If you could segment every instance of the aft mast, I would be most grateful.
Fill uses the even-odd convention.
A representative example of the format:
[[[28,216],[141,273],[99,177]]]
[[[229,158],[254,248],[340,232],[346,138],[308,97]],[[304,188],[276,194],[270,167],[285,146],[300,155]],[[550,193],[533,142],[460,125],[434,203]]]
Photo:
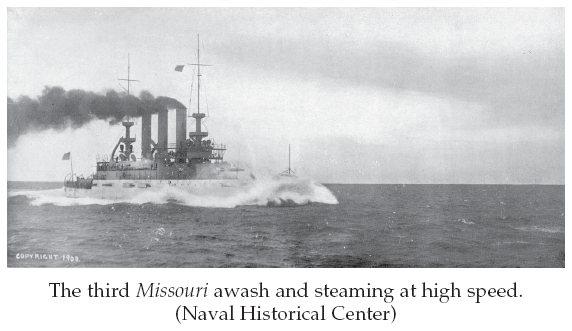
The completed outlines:
[[[187,147],[184,149],[186,152],[186,158],[188,159],[191,166],[204,163],[210,163],[211,159],[218,162],[223,160],[223,155],[227,148],[223,145],[216,145],[210,140],[204,139],[208,136],[208,132],[202,131],[202,121],[205,117],[205,113],[200,111],[200,90],[202,73],[201,75],[201,67],[210,66],[210,65],[200,63],[200,42],[199,35],[197,35],[197,63],[188,63],[188,65],[197,67],[197,107],[196,112],[189,116],[195,119],[195,131],[188,133]],[[177,65],[175,71],[183,72],[184,65]]]
[[[197,38],[197,64],[188,64],[190,65],[197,66],[197,112],[191,115],[195,120],[196,123],[195,132],[189,132],[189,138],[192,139],[196,146],[200,146],[203,138],[208,136],[208,132],[201,131],[202,125],[202,120],[205,116],[205,114],[200,112],[200,86],[201,76],[202,76],[200,72],[201,66],[211,66],[206,64],[200,64],[200,37],[198,33]]]

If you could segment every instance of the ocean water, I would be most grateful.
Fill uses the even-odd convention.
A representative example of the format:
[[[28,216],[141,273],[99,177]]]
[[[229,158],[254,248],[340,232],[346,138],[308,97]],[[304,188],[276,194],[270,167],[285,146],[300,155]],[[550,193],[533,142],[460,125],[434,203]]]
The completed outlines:
[[[288,183],[265,181],[242,193],[222,197],[193,195],[176,189],[122,201],[65,198],[61,183],[8,182],[7,223],[7,267],[318,267],[565,267],[565,243],[564,186],[440,185],[322,185],[313,181],[300,179]]]

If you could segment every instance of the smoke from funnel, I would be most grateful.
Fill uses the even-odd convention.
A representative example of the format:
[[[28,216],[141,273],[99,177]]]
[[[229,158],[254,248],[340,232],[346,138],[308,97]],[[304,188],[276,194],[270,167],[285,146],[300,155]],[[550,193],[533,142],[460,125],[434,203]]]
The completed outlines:
[[[7,140],[8,148],[14,147],[19,136],[30,132],[41,131],[50,129],[63,130],[69,127],[77,129],[96,119],[106,120],[111,125],[119,123],[126,117],[139,117],[145,114],[150,114],[169,109],[182,109],[186,107],[175,99],[161,96],[156,98],[147,91],[141,92],[139,98],[110,90],[104,95],[81,90],[72,90],[66,91],[60,87],[45,87],[41,95],[36,100],[26,96],[20,96],[15,102],[12,98],[7,98],[7,119],[8,129]]]

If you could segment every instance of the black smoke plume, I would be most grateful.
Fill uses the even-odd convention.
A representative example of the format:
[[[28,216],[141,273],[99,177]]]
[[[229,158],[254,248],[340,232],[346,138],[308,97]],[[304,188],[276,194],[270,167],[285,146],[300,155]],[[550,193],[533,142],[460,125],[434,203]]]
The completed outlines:
[[[18,137],[29,132],[35,132],[50,129],[63,130],[69,127],[76,129],[81,127],[95,119],[107,120],[112,125],[119,123],[126,117],[139,117],[145,114],[155,113],[162,110],[185,108],[179,101],[166,97],[161,97],[154,98],[152,94],[146,91],[141,92],[139,97],[113,91],[108,91],[105,95],[81,90],[72,90],[66,91],[60,87],[45,87],[41,95],[36,100],[26,96],[21,96],[15,101],[9,97],[7,101],[7,113],[8,131],[7,140],[8,148],[15,147]]]

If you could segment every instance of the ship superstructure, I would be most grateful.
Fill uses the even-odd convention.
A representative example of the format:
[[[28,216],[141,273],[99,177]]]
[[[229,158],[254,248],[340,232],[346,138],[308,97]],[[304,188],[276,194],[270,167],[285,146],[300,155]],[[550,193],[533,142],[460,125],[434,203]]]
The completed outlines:
[[[223,160],[226,149],[225,145],[216,143],[208,138],[208,132],[202,130],[202,124],[205,114],[200,108],[200,68],[207,65],[200,63],[199,53],[197,51],[197,64],[188,64],[197,67],[197,110],[190,117],[196,121],[194,131],[187,132],[187,108],[182,105],[176,106],[175,143],[168,143],[169,124],[167,108],[158,109],[157,122],[157,141],[152,141],[152,113],[144,114],[141,118],[141,157],[138,158],[133,149],[136,138],[131,135],[131,128],[135,123],[129,118],[121,124],[125,127],[125,136],[120,138],[109,156],[97,157],[95,173],[86,179],[68,176],[64,183],[67,192],[74,196],[80,196],[86,194],[107,197],[122,197],[129,194],[128,189],[142,189],[166,186],[176,186],[196,188],[207,188],[230,187],[245,184],[238,180],[238,171],[244,171]],[[128,94],[131,81],[128,68],[127,88]],[[175,71],[182,71],[184,66],[176,66]]]

